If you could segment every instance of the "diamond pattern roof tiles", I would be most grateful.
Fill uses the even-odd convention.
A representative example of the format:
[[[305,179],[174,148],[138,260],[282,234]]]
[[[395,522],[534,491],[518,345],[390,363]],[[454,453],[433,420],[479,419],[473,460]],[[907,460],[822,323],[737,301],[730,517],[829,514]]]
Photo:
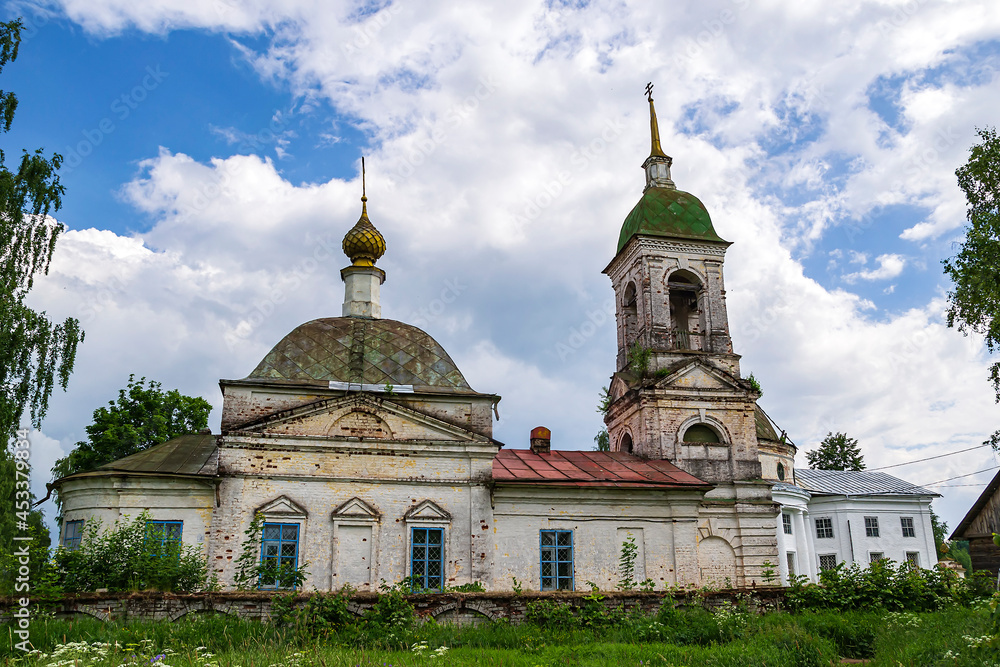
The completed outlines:
[[[253,378],[424,386],[471,390],[464,377],[445,350],[430,335],[415,327],[393,320],[340,317],[317,319],[297,327],[273,348],[248,377]]]
[[[707,210],[699,199],[689,193],[670,188],[652,187],[645,192],[640,200],[625,219],[621,231],[618,246],[619,253],[634,235],[643,235],[692,239],[720,242],[725,242],[715,231]]]

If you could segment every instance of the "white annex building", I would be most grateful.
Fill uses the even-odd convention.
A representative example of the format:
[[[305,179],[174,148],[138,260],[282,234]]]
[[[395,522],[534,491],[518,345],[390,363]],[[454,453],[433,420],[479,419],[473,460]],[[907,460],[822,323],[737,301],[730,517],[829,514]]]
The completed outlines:
[[[363,591],[408,577],[430,589],[480,582],[489,590],[512,590],[515,578],[525,590],[583,589],[589,580],[606,589],[615,588],[621,543],[631,537],[638,546],[635,579],[657,585],[763,586],[767,570],[816,576],[820,568],[884,557],[928,567],[937,562],[928,511],[934,494],[883,474],[794,470],[795,447],[756,403],[760,394],[742,377],[730,334],[722,274],[728,242],[717,236],[706,208],[695,196],[677,189],[670,174],[672,160],[661,148],[651,95],[651,152],[643,165],[647,181],[641,198],[622,224],[617,251],[606,268],[617,302],[618,347],[606,416],[611,452],[550,450],[550,432],[540,427],[531,432],[529,449],[506,447],[491,436],[498,395],[474,391],[443,348],[428,333],[404,323],[381,318],[380,291],[387,274],[375,265],[386,249],[385,240],[369,220],[364,195],[361,218],[343,240],[351,264],[340,272],[347,288],[341,316],[317,319],[292,329],[244,379],[220,380],[223,397],[221,433],[186,435],[94,470],[55,481],[64,509],[63,546],[77,548],[84,522],[97,519],[110,526],[118,517],[149,511],[153,524],[174,539],[202,546],[221,582],[231,584],[244,533],[255,515],[263,516],[262,560],[285,564],[309,563],[305,587],[331,591],[348,584]]]

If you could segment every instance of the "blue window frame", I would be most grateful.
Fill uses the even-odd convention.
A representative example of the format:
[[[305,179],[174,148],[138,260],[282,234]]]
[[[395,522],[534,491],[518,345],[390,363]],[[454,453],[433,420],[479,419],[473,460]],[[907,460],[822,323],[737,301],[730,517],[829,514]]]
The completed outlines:
[[[183,521],[160,521],[155,520],[146,522],[146,546],[155,545],[158,553],[164,553],[173,548],[175,549],[180,547],[183,525]]]
[[[290,588],[294,587],[294,582],[285,581],[282,575],[282,571],[294,570],[298,567],[297,563],[299,532],[299,524],[264,523],[262,531],[262,546],[261,559],[262,565],[268,567],[268,571],[262,573],[259,585],[260,589],[269,589]]]
[[[82,538],[84,520],[64,521],[62,545],[64,549],[72,551],[79,548]]]
[[[413,528],[411,543],[411,577],[415,587],[422,588],[426,590],[443,590],[443,528]]]
[[[540,530],[540,575],[541,590],[574,590],[573,565],[573,533],[569,530]]]

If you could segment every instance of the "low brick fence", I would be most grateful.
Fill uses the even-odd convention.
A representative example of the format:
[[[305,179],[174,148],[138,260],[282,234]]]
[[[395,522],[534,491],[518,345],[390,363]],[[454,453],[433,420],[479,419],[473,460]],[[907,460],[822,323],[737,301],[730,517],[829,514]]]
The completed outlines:
[[[222,592],[187,594],[175,594],[156,592],[112,593],[68,595],[48,606],[59,617],[90,616],[106,621],[132,619],[155,621],[175,621],[191,614],[220,613],[242,618],[263,621],[269,621],[274,593],[250,592]],[[414,606],[420,618],[433,618],[437,621],[464,624],[503,619],[517,623],[524,619],[528,602],[545,599],[581,606],[591,593],[583,592],[522,593],[504,592],[467,593],[414,594],[405,596]],[[759,587],[754,589],[733,589],[717,591],[688,591],[672,594],[673,601],[685,605],[700,605],[712,608],[727,602],[735,602],[739,596],[747,596],[753,609],[762,610],[781,608],[784,601],[784,589],[780,587]],[[667,594],[663,592],[601,592],[602,603],[610,610],[620,606],[629,610],[638,609],[651,614],[658,610]],[[355,593],[349,603],[350,611],[361,616],[379,600],[376,593]],[[7,623],[17,603],[16,599],[0,598],[0,622]],[[297,604],[304,604],[311,594],[303,594],[296,597]]]

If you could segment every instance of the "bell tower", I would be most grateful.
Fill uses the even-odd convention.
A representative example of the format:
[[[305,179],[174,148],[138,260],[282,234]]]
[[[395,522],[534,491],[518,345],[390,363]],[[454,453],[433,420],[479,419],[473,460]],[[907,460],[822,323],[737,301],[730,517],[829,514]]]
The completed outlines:
[[[732,350],[722,269],[729,244],[716,233],[707,209],[698,198],[677,188],[671,176],[672,158],[662,151],[651,85],[646,88],[650,114],[651,150],[642,166],[646,181],[643,194],[622,225],[615,256],[605,270],[615,291],[618,347],[615,371],[609,389],[609,408],[605,417],[611,450],[651,459],[664,459],[713,486],[699,504],[696,544],[702,580],[720,579],[720,571],[738,587],[759,579],[768,561],[777,562],[776,511],[769,482],[762,479],[758,430],[758,391],[741,376],[739,358]]]
[[[760,478],[754,417],[756,393],[740,376],[739,356],[733,353],[726,308],[723,268],[726,251],[731,244],[717,235],[707,209],[696,196],[678,189],[671,176],[672,158],[662,150],[651,84],[646,89],[650,117],[651,149],[642,165],[646,180],[644,192],[621,226],[616,255],[605,270],[615,291],[618,347],[616,369],[610,389],[612,404],[607,419],[612,451],[627,451],[644,457],[668,459],[694,475],[711,482]]]
[[[617,371],[630,367],[630,357],[639,357],[640,364],[648,350],[648,369],[656,373],[692,353],[709,354],[738,376],[738,357],[732,354],[722,272],[725,253],[730,244],[717,235],[705,206],[694,195],[677,189],[671,177],[672,158],[664,153],[661,147],[651,85],[646,89],[649,105],[651,133],[651,151],[643,164],[646,180],[643,196],[625,219],[619,238],[617,255],[604,272],[611,278],[617,301],[618,337]]]

